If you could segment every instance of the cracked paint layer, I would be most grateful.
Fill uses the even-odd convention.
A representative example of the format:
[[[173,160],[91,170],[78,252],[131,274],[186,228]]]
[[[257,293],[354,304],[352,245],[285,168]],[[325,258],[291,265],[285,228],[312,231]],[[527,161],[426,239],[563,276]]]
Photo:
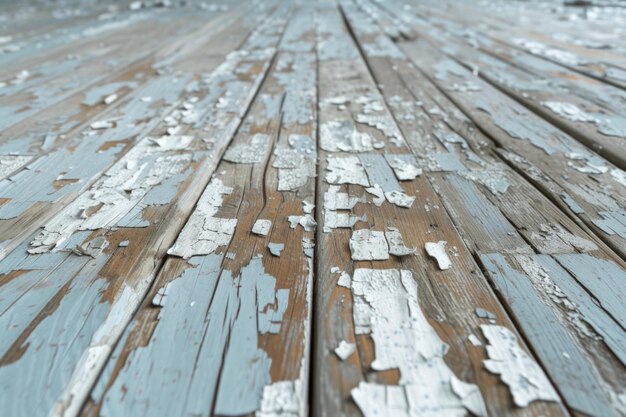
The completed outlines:
[[[330,184],[354,184],[368,187],[370,184],[366,173],[358,156],[336,157],[329,157],[327,159],[328,164],[326,168],[326,181]]]
[[[481,329],[488,342],[487,351],[489,359],[484,360],[485,368],[491,372],[498,375],[509,388],[515,404],[519,407],[526,407],[532,402],[537,400],[550,401],[559,401],[558,395],[538,364],[518,345],[516,337],[510,330],[502,326],[494,325],[480,325]]]
[[[269,233],[272,225],[272,221],[271,220],[263,219],[258,219],[254,224],[251,231],[254,234],[262,236],[267,236]]]
[[[389,259],[389,247],[383,231],[374,231],[367,229],[360,229],[353,232],[349,243],[352,260],[384,260]]]
[[[223,201],[223,196],[231,194],[233,189],[224,185],[220,178],[214,178],[208,185],[197,204],[195,209],[173,246],[168,250],[168,254],[182,257],[186,259],[196,255],[204,255],[212,253],[219,247],[226,245],[230,242],[237,223],[237,219],[229,219],[214,217]]]
[[[480,391],[476,385],[463,382],[456,377],[444,360],[448,347],[439,337],[426,318],[419,305],[417,284],[410,271],[391,269],[376,270],[370,269],[355,269],[351,288],[354,299],[353,312],[356,334],[369,334],[374,342],[376,357],[370,367],[376,371],[399,369],[400,373],[399,385],[386,385],[362,382],[350,392],[361,411],[366,417],[380,416],[391,417],[416,417],[426,415],[454,417],[464,416],[468,410],[478,416],[486,416],[485,406]]]

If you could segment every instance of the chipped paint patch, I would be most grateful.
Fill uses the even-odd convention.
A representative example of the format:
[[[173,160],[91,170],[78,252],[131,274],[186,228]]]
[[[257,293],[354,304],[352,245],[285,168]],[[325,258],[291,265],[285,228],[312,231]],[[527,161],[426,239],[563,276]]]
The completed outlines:
[[[329,157],[327,159],[328,164],[326,168],[326,181],[330,184],[354,184],[369,187],[369,180],[360,160],[357,156],[337,157]]]
[[[270,252],[273,256],[280,257],[281,252],[284,250],[285,245],[280,243],[271,243],[271,241],[268,245],[268,248]]]
[[[334,353],[338,356],[340,360],[344,361],[350,357],[355,351],[356,349],[356,345],[352,343],[349,343],[344,340],[342,340],[339,344],[334,350]]]
[[[8,176],[32,160],[33,157],[29,155],[0,155],[0,180]]]
[[[330,152],[363,152],[370,151],[384,147],[384,142],[375,142],[371,135],[365,132],[360,132],[356,127],[355,123],[351,120],[336,120],[323,123],[320,127],[320,147],[324,150]]]
[[[414,180],[418,176],[422,175],[422,169],[418,167],[412,155],[385,155],[385,158],[399,181],[407,181]]]
[[[290,228],[295,229],[299,224],[306,232],[315,231],[317,224],[312,215],[310,214],[306,214],[301,216],[297,215],[288,216],[288,220],[290,224]]]
[[[518,344],[515,335],[506,327],[494,325],[481,325],[481,330],[488,341],[487,352],[490,359],[484,360],[485,369],[500,376],[503,382],[508,386],[516,406],[527,407],[531,402],[539,400],[548,401],[559,401],[559,397],[540,367]]]
[[[279,148],[274,151],[275,156],[272,165],[273,167],[278,169],[278,177],[279,181],[278,188],[279,191],[296,191],[301,187],[305,185],[309,179],[315,177],[316,173],[315,156],[315,150],[312,139],[308,136],[304,135],[290,135],[288,141],[291,148]]]
[[[348,212],[340,212],[350,210],[359,202],[366,202],[365,197],[352,197],[345,193],[339,192],[340,187],[332,184],[324,194],[324,233],[328,233],[335,228],[351,228],[359,221],[367,221],[366,215],[358,216]]]
[[[427,254],[436,260],[440,270],[447,270],[451,268],[452,264],[450,259],[447,253],[445,248],[448,242],[445,241],[440,241],[436,243],[430,242],[426,242],[425,247]]]
[[[401,191],[394,190],[390,192],[385,192],[385,197],[387,201],[400,207],[406,208],[410,208],[417,197],[407,195]]]
[[[399,229],[392,227],[388,227],[385,232],[385,236],[389,244],[389,254],[396,256],[405,256],[415,254],[417,250],[416,248],[409,248],[405,246],[402,236]]]
[[[214,217],[223,201],[223,196],[231,194],[233,189],[224,185],[220,178],[214,178],[207,187],[199,200],[193,213],[173,246],[168,250],[168,254],[186,259],[196,255],[203,255],[212,253],[220,246],[228,245],[234,232],[238,219],[227,219]]]
[[[384,232],[380,231],[374,231],[367,229],[361,229],[353,232],[349,244],[351,252],[351,256],[353,260],[384,260],[389,259],[389,247],[385,238]]]
[[[484,402],[477,386],[459,381],[443,359],[449,347],[441,340],[424,315],[418,303],[418,287],[410,271],[391,269],[378,270],[368,269],[355,269],[352,290],[354,300],[353,313],[356,334],[370,334],[375,346],[376,357],[371,366],[374,371],[400,369],[400,385],[393,386],[362,382],[350,392],[365,417],[396,416],[416,417],[426,415],[449,416],[464,416],[466,409],[479,416],[486,415]]]
[[[302,401],[300,393],[304,391],[300,380],[294,381],[280,381],[264,386],[260,408],[255,413],[255,417],[303,417],[302,408]]]
[[[232,325],[229,345],[224,358],[215,409],[215,413],[221,415],[242,415],[254,412],[260,408],[265,387],[270,385],[270,373],[271,359],[265,351],[258,346],[258,334],[269,333],[276,334],[280,332],[281,323],[288,304],[289,289],[275,289],[276,279],[265,272],[261,257],[254,257],[241,271],[240,276],[233,278],[223,275],[221,279],[231,281],[233,286],[238,289],[239,311]]]
[[[251,231],[254,234],[262,236],[267,236],[269,233],[272,225],[272,221],[271,220],[263,219],[258,219],[254,224]]]
[[[29,253],[41,253],[58,248],[77,230],[95,230],[117,226],[144,227],[148,225],[141,218],[141,212],[145,206],[152,204],[164,204],[160,201],[150,202],[150,192],[156,190],[159,185],[165,185],[171,182],[177,184],[183,180],[184,173],[191,161],[191,154],[169,154],[164,152],[188,145],[188,142],[177,142],[163,150],[146,137],[104,174],[91,188],[69,204],[44,226],[43,230],[30,244]],[[161,197],[168,197],[170,193],[160,190]]]

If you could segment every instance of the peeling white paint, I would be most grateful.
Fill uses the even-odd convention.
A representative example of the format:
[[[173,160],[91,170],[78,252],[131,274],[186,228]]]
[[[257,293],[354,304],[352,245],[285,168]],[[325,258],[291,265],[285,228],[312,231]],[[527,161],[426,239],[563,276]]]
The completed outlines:
[[[258,219],[254,224],[251,231],[254,234],[262,236],[267,236],[269,233],[272,225],[272,221],[271,220],[263,219]]]
[[[367,229],[361,229],[353,231],[349,244],[351,252],[351,256],[353,260],[384,260],[389,259],[389,247],[385,238],[384,232],[380,231],[374,231]]]
[[[525,407],[535,400],[554,401],[559,401],[559,397],[540,367],[518,344],[515,335],[506,327],[494,325],[481,325],[481,330],[489,342],[487,349],[489,359],[483,361],[487,370],[500,376],[503,382],[508,386],[516,406]]]
[[[419,305],[417,284],[410,271],[391,269],[378,270],[370,269],[356,269],[352,280],[352,291],[354,300],[353,311],[356,334],[369,334],[374,342],[376,357],[371,366],[373,370],[380,371],[391,369],[400,369],[400,385],[394,386],[362,382],[350,392],[365,417],[409,417],[436,416],[455,417],[464,416],[468,410],[479,416],[486,415],[484,402],[477,386],[460,381],[446,364],[444,357],[448,348],[428,322]]]
[[[402,158],[398,156],[390,155],[385,155],[385,157],[397,178],[397,179],[401,181],[405,181],[414,180],[416,177],[421,175],[423,171],[416,164],[409,162],[406,158]]]
[[[186,145],[182,143],[171,144],[165,150],[155,144],[147,137],[125,155],[112,167],[89,189],[68,205],[45,225],[44,229],[30,244],[29,253],[42,253],[60,247],[76,230],[95,230],[116,226],[129,215],[135,213],[140,214],[143,207],[142,200],[151,189],[168,179],[184,172],[191,162],[191,154],[168,154],[167,151]],[[147,223],[140,223],[139,227],[146,227]]]
[[[344,340],[343,339],[335,349],[334,348],[334,353],[343,361],[344,361],[348,358],[354,353],[356,349],[356,345],[352,343],[349,343]]]
[[[385,195],[387,201],[400,207],[406,208],[410,208],[417,197],[407,195],[401,191],[392,191],[390,192],[386,192]]]
[[[29,155],[0,155],[0,179],[4,178],[8,176],[21,167],[27,164],[33,157]]]
[[[447,243],[446,241],[440,241],[436,243],[430,242],[426,242],[425,247],[427,254],[436,260],[440,270],[447,270],[451,268],[452,264],[448,255],[445,248]]]
[[[359,131],[352,120],[347,119],[345,120],[336,120],[323,123],[320,127],[320,147],[324,150],[330,152],[362,152],[371,151],[375,149],[379,149],[384,146],[384,142],[375,142],[373,138],[368,133]]]
[[[356,118],[356,122],[365,124],[378,130],[385,135],[386,138],[390,140],[390,142],[396,146],[401,146],[405,144],[403,137],[390,114],[387,113],[383,114],[379,114],[375,115],[371,114],[358,114]]]
[[[309,214],[304,214],[306,215],[300,216],[296,215],[288,216],[288,220],[292,229],[295,229],[299,225],[303,227],[305,231],[309,232],[315,230],[317,224],[313,217]]]
[[[304,391],[300,379],[293,381],[280,381],[264,386],[262,398],[259,410],[255,412],[255,417],[303,417],[302,410],[302,401],[300,393]]]
[[[372,201],[375,206],[380,207],[386,200],[384,192],[380,186],[381,185],[375,184],[373,186],[365,189],[365,191],[371,194],[375,197]]]
[[[389,246],[389,254],[396,256],[405,256],[415,254],[417,250],[416,248],[409,248],[405,246],[402,236],[399,229],[392,227],[388,227],[385,232],[385,236],[388,242]]]
[[[351,197],[348,193],[339,192],[340,187],[332,184],[324,194],[324,233],[328,233],[335,228],[351,228],[359,221],[367,221],[367,216],[356,216],[351,213],[341,212],[337,210],[351,210],[357,203],[366,201],[364,197]]]
[[[369,187],[369,181],[365,170],[357,156],[337,157],[329,157],[327,159],[328,163],[327,167],[326,180],[329,184],[354,184]]]
[[[213,253],[218,247],[226,245],[230,242],[237,223],[237,219],[227,219],[214,217],[223,201],[223,196],[232,193],[233,189],[224,185],[220,178],[214,178],[208,185],[197,204],[195,209],[175,243],[166,253],[186,259],[193,256]]]

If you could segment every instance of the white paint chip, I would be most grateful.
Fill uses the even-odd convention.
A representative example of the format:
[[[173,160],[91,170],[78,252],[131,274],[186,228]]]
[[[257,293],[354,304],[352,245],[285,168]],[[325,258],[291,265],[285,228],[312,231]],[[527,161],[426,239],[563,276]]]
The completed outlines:
[[[485,369],[500,376],[502,380],[509,388],[516,405],[520,407],[525,407],[535,400],[554,401],[559,401],[559,397],[540,367],[518,344],[515,335],[506,327],[494,325],[481,325],[481,330],[489,342],[487,349],[489,359],[484,360]]]
[[[372,201],[375,206],[380,207],[386,200],[384,192],[380,186],[381,185],[375,184],[373,186],[365,189],[365,191],[371,194],[375,197]]]
[[[203,255],[213,253],[218,247],[226,245],[230,242],[237,223],[237,219],[227,219],[214,217],[223,201],[223,196],[232,193],[233,189],[224,185],[220,178],[214,178],[206,188],[189,220],[183,229],[175,243],[166,253],[187,259],[195,255]]]
[[[434,258],[437,262],[438,266],[440,270],[446,270],[450,269],[452,265],[449,257],[447,253],[445,248],[447,243],[446,241],[440,241],[436,243],[430,242],[425,243],[425,249],[428,255]]]
[[[353,260],[384,260],[389,259],[389,248],[383,231],[374,231],[367,229],[361,229],[353,232],[349,244],[351,252],[351,256]]]
[[[272,221],[271,220],[263,219],[258,219],[254,224],[251,231],[254,234],[261,236],[267,236],[269,233],[272,225]]]
[[[116,101],[118,97],[118,95],[117,94],[113,94],[106,96],[103,101],[104,103],[104,104],[108,105]]]
[[[309,232],[315,230],[317,224],[311,214],[306,214],[302,216],[295,215],[287,217],[291,228],[294,229],[299,225],[303,227],[305,231]]]
[[[326,168],[326,181],[330,184],[352,184],[361,185],[367,187],[370,185],[367,175],[362,165],[358,156],[350,156],[346,157],[327,157],[328,164]]]
[[[334,351],[337,356],[343,361],[347,359],[353,354],[356,349],[356,345],[352,343],[349,343],[344,340],[342,340]]]
[[[422,174],[422,169],[415,165],[402,158],[395,156],[386,156],[385,157],[393,170],[398,180],[402,181],[406,181],[413,180],[418,176]]]
[[[405,256],[415,254],[417,250],[416,248],[409,248],[405,246],[402,236],[398,228],[388,227],[385,236],[389,245],[389,254],[396,256]]]
[[[394,191],[384,193],[387,201],[400,207],[406,208],[410,208],[415,200],[416,197],[412,196],[409,196],[403,192],[394,190]]]

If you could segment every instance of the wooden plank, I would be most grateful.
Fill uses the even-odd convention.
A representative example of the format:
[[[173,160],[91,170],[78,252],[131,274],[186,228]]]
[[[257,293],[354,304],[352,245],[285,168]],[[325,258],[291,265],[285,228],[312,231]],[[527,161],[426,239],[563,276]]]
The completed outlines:
[[[4,334],[0,372],[2,376],[1,402],[12,416],[45,414],[69,416],[77,415],[114,346],[151,285],[167,249],[171,246],[206,184],[269,68],[281,31],[285,11],[281,10],[277,16],[258,28],[243,46],[243,50],[229,55],[224,63],[197,85],[197,90],[186,93],[178,115],[180,130],[174,134],[165,133],[172,123],[159,122],[153,140],[143,139],[98,181],[29,240],[2,261],[4,310],[1,317]],[[36,392],[37,401],[25,401],[23,396]],[[25,249],[40,253],[28,254]]]
[[[626,98],[626,93],[622,90],[588,78],[559,66],[500,44],[478,34],[469,37],[458,30],[449,34],[437,29],[438,27],[426,21],[418,28],[419,35],[425,38],[470,69],[477,72],[482,77],[570,135],[614,163],[623,170],[626,166],[626,127],[626,120],[621,115],[624,110],[623,102]],[[501,56],[505,62],[499,60]]]
[[[621,235],[621,215],[626,205],[621,193],[610,190],[621,190],[624,186],[616,176],[611,173],[612,165],[580,145],[571,138],[479,79],[473,76],[471,72],[422,41],[417,41],[401,45],[403,49],[416,65],[428,75],[463,112],[508,153],[506,160],[543,192],[565,212],[577,217],[622,257],[626,257],[624,250],[625,236]],[[609,171],[602,173],[589,173],[584,167],[594,165],[596,160],[609,167]],[[475,84],[479,89],[458,89],[447,86],[462,85],[469,82]],[[582,167],[572,160],[572,155],[583,155]]]
[[[579,262],[590,265],[597,264],[599,269],[610,269],[617,280],[624,270],[613,263],[577,253],[581,251],[592,251],[601,258],[606,257],[586,234],[513,171],[501,168],[509,186],[503,191],[486,183],[474,185],[466,173],[471,170],[469,162],[467,170],[441,174],[437,168],[424,167],[442,199],[446,208],[471,249],[478,258],[488,247],[497,247],[501,253],[519,253],[515,257],[521,259],[530,258],[535,251],[542,253],[568,253],[563,258],[585,256]],[[382,90],[402,130],[410,132],[415,124],[435,134],[411,136],[408,142],[417,154],[432,142],[431,148],[437,147],[441,137],[454,134],[458,150],[449,145],[449,150],[459,152],[458,159],[466,163],[467,153],[484,145],[480,157],[485,162],[495,167],[494,155],[486,150],[484,144],[489,141],[476,129],[472,129],[471,122],[454,110],[454,106],[428,81],[406,63],[406,58],[395,53],[384,56],[368,47],[367,40],[376,38],[380,32],[364,23],[365,18],[347,4],[345,9],[354,31],[362,42],[365,56],[378,85],[383,85]],[[600,411],[613,408],[612,399],[618,393],[624,365],[615,359],[614,352],[623,357],[618,341],[623,337],[623,331],[607,311],[586,305],[588,316],[610,331],[610,341],[606,346],[587,334],[582,336],[570,311],[557,308],[525,314],[513,308],[516,320],[521,326],[526,337],[529,328],[528,341],[535,351],[541,352],[540,358],[547,372],[552,375],[558,389],[563,392],[567,403],[577,414],[590,411],[575,391],[583,387],[572,389],[567,362],[551,360],[549,347],[554,343],[539,330],[542,321],[532,314],[544,315],[546,321],[554,314],[569,321],[569,327],[556,327],[555,332],[574,341],[581,371],[593,373],[593,378],[577,380],[576,384],[589,384],[588,389],[596,398],[588,400],[600,405],[594,415],[603,415]],[[587,302],[585,286],[566,273],[559,282],[571,293]],[[507,306],[520,298],[534,304],[548,296],[542,293],[534,295],[526,286],[513,297],[504,297]],[[513,278],[508,276],[496,283],[505,292]],[[408,105],[417,99],[422,104],[415,108]],[[425,110],[436,108],[442,108],[441,113]],[[491,180],[497,179],[496,171],[491,171]],[[589,280],[598,288],[599,279]],[[541,282],[541,275],[536,275],[535,281]],[[443,112],[443,124],[438,119]],[[609,302],[610,297],[601,297]],[[407,113],[414,117],[406,118]]]
[[[493,312],[499,325],[514,329],[454,227],[426,176],[399,182],[383,163],[389,155],[410,156],[411,152],[350,37],[341,23],[341,17],[332,6],[321,8],[318,20],[320,143],[320,167],[318,179],[318,227],[315,314],[317,324],[314,351],[314,415],[326,416],[353,415],[419,415],[427,409],[432,413],[441,412],[442,395],[450,395],[450,408],[462,415],[465,411],[448,382],[457,378],[477,385],[488,411],[494,415],[558,415],[562,409],[558,404],[537,401],[525,408],[515,408],[509,393],[483,366],[485,351],[469,342],[468,337],[478,334],[480,324],[488,323],[472,313],[477,306]],[[371,180],[389,171],[380,188],[396,186],[410,197],[417,197],[410,208],[400,207],[375,195],[365,195],[364,184],[374,185]],[[425,250],[426,244],[446,240],[448,249],[438,254],[450,256],[452,268],[442,271]],[[364,21],[355,22],[348,14],[352,32],[356,33],[361,49],[370,50],[369,40],[358,31]],[[344,342],[354,344],[356,351],[342,360],[336,350]],[[429,366],[437,370],[443,379],[423,376],[422,371]],[[396,227],[405,243],[399,249],[397,237],[388,236]],[[430,352],[444,345],[450,346],[447,355]],[[477,406],[477,402],[467,401],[467,407]]]
[[[174,55],[175,59],[168,57],[172,70],[181,69],[182,74],[168,73],[158,76],[153,68],[145,82],[130,93],[126,99],[105,108],[99,106],[94,110],[84,109],[82,105],[85,96],[81,93],[69,99],[75,109],[82,109],[80,116],[90,118],[72,129],[74,121],[61,125],[60,129],[70,129],[67,136],[59,135],[55,142],[49,143],[44,139],[42,147],[50,146],[50,150],[38,158],[34,158],[20,171],[0,182],[0,189],[3,204],[0,208],[0,227],[3,237],[3,252],[0,257],[4,256],[77,196],[96,181],[105,169],[147,136],[160,137],[161,131],[152,132],[161,118],[169,117],[166,121],[175,131],[172,120],[181,118],[182,95],[187,91],[192,93],[203,72],[217,67],[231,50],[223,50],[225,45],[233,47],[245,40],[257,18],[263,18],[262,14],[249,21],[243,20],[239,26],[226,26],[217,22],[217,32],[228,36],[228,43],[213,37],[216,32],[210,30],[201,38],[205,41]],[[30,149],[32,138],[37,144],[42,138],[36,134],[33,138],[19,136],[11,145]],[[135,75],[146,69],[145,62],[118,77],[117,82],[136,79]],[[190,65],[189,55],[196,57],[198,49],[204,49],[209,58],[204,62],[196,60]],[[165,51],[173,52],[182,45],[178,41]],[[56,107],[48,117],[55,117],[59,114]],[[104,123],[105,129],[95,128],[97,122]],[[193,119],[196,111],[184,110]],[[221,88],[210,94],[220,94]],[[28,130],[28,123],[21,127]],[[35,187],[25,186],[34,183]]]
[[[306,414],[308,390],[309,335],[313,265],[313,231],[291,226],[291,216],[310,215],[314,200],[315,132],[316,128],[314,30],[310,7],[303,7],[289,20],[275,63],[242,126],[226,153],[213,179],[170,253],[189,258],[169,257],[151,292],[128,329],[93,394],[93,401],[85,410],[84,415],[164,415],[195,413],[206,415],[244,415],[281,413]],[[206,223],[207,213],[203,203],[214,205],[216,219],[233,223],[232,236],[210,248],[190,245],[198,236],[192,231],[196,220]],[[253,231],[259,219],[272,222],[266,231]],[[130,398],[126,389],[130,383],[135,391]],[[156,379],[176,382],[151,384]],[[303,174],[295,183],[292,176],[299,172]],[[282,25],[288,14],[272,25]],[[303,103],[298,109],[286,103]],[[300,163],[310,167],[300,172]],[[170,355],[172,351],[186,353]]]

